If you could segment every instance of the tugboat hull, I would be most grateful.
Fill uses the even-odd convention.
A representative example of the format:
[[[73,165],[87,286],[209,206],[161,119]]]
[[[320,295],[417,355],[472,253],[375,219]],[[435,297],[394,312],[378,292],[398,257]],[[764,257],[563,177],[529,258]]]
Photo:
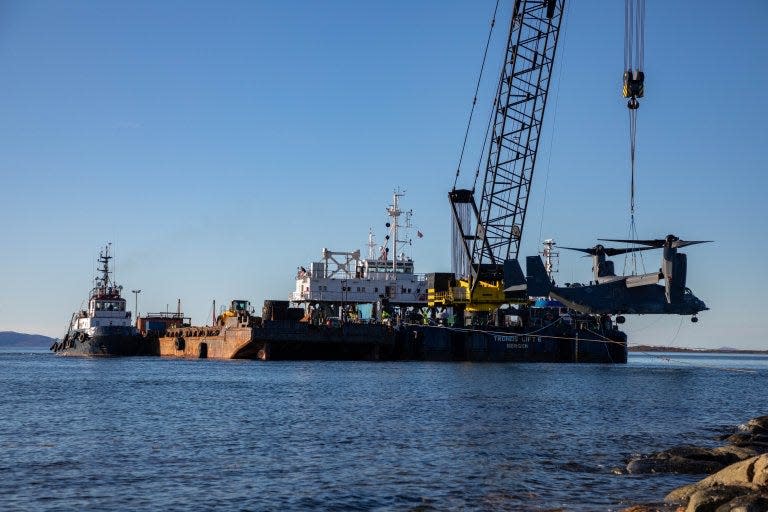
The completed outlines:
[[[73,331],[61,341],[55,343],[51,348],[56,354],[70,356],[91,356],[98,357],[147,355],[142,338],[133,327],[121,326],[96,328],[92,334],[82,331]]]

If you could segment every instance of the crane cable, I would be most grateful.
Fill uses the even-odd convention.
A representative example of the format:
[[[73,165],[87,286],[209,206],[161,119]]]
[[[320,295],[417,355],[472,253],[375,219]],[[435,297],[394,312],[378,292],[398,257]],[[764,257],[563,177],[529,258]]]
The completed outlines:
[[[630,160],[631,179],[630,184],[630,215],[629,238],[634,239],[638,238],[635,218],[636,196],[636,157],[637,113],[639,106],[637,99],[644,97],[644,35],[645,13],[645,0],[625,0],[625,25],[623,85],[622,92],[624,97],[629,99],[627,105],[629,112]],[[642,255],[635,251],[631,251],[625,256],[624,273],[627,273],[627,267],[629,263],[631,275],[637,274],[637,264],[638,254],[643,266]]]
[[[485,47],[478,77],[468,120],[464,138],[461,150],[454,181],[453,188],[455,191],[461,168],[468,139],[474,112],[477,102],[477,98],[487,58],[489,48],[496,20],[500,0],[496,0]]]

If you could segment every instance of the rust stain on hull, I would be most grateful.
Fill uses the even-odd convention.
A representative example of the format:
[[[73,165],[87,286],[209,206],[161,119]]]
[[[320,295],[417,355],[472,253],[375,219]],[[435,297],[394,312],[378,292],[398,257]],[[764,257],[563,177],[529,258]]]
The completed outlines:
[[[224,359],[251,358],[246,350],[252,342],[253,329],[249,327],[234,327],[232,328],[214,328],[184,329],[176,331],[171,331],[158,339],[159,347],[159,355],[163,357]]]

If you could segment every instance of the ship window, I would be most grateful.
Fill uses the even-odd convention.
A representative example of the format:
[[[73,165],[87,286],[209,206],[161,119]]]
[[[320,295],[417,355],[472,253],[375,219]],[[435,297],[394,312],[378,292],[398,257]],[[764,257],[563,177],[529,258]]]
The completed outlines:
[[[378,291],[378,286],[377,288],[376,286],[374,291],[377,293],[378,293],[379,289]]]

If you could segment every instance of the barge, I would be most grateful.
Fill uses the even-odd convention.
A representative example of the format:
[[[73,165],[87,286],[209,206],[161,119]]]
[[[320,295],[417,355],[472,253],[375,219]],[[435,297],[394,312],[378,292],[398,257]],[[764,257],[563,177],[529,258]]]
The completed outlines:
[[[608,315],[580,314],[555,301],[527,296],[518,285],[508,298],[506,291],[498,293],[498,306],[477,310],[462,303],[466,290],[457,285],[455,275],[442,273],[416,274],[413,261],[401,248],[410,245],[411,211],[402,211],[398,201],[403,195],[396,191],[388,211],[386,244],[377,247],[373,234],[368,232],[368,257],[362,257],[359,250],[348,252],[322,250],[322,259],[297,269],[294,290],[287,300],[266,300],[259,316],[248,300],[235,300],[207,326],[193,326],[179,311],[172,316],[141,319],[139,324],[156,327],[146,332],[154,340],[156,353],[162,357],[278,360],[467,361],[510,362],[572,362],[625,363],[627,359],[627,338]]]
[[[285,317],[277,309],[270,320],[254,315],[247,301],[235,300],[214,326],[172,326],[156,338],[157,354],[164,357],[230,359],[289,360],[435,361],[601,363],[627,363],[627,336],[606,319],[601,323],[599,319],[590,315],[576,316],[558,304],[516,310],[517,324],[504,326],[493,325],[460,327],[441,323],[429,324],[405,322],[387,323],[331,320],[323,323],[311,323],[306,317],[299,320]],[[275,308],[274,301],[264,309]]]

